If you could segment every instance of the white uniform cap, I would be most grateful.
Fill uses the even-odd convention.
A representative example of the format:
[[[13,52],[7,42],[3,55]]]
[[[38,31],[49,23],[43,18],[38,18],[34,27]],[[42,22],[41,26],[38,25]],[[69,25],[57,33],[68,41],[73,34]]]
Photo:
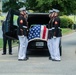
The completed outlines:
[[[53,9],[53,12],[57,12],[58,14],[59,10],[57,9]]]
[[[49,10],[49,13],[52,13],[53,11],[54,10]]]
[[[25,12],[28,14],[28,11]]]
[[[26,7],[23,7],[18,10],[20,11],[26,11]]]

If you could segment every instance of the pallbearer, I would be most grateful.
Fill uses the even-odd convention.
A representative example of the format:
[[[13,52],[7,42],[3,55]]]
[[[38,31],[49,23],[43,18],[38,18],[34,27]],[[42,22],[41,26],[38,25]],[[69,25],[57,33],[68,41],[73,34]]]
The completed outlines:
[[[27,46],[28,44],[27,35],[27,29],[28,25],[27,27],[28,22],[27,24],[27,18],[26,11],[25,7],[23,7],[19,9],[20,13],[19,17],[18,18],[18,35],[20,46],[18,56],[18,60],[23,60],[21,61],[25,60],[29,59],[26,57]]]
[[[49,13],[50,20],[48,26],[47,26],[49,31],[48,34],[48,42],[47,43],[50,55],[49,59],[53,61],[60,61],[61,60],[60,55],[59,46],[60,40],[62,35],[61,35],[60,22],[60,18],[58,16],[59,10],[55,9],[51,10],[50,11],[50,15]]]
[[[60,24],[60,18],[58,16],[59,10],[55,9],[53,9],[54,17],[53,18],[52,31],[53,35],[52,40],[52,45],[53,47],[51,51],[51,59],[54,61],[60,61],[61,60],[60,56],[59,45],[61,37],[61,33]]]
[[[49,16],[50,20],[47,26],[48,30],[48,39],[47,44],[49,51],[50,55],[49,58],[50,60],[53,55],[52,51],[53,53],[53,48],[52,39],[53,37],[52,32],[53,20],[54,14],[53,10],[49,10]]]

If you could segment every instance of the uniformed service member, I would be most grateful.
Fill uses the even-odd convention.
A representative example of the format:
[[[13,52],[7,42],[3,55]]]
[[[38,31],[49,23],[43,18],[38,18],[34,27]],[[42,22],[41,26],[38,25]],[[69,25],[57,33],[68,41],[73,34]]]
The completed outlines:
[[[26,55],[27,47],[28,43],[27,34],[27,22],[26,9],[27,8],[23,7],[19,9],[20,13],[20,15],[19,15],[17,23],[18,23],[18,35],[20,46],[18,56],[18,60],[23,61],[23,60],[27,60],[28,58]]]
[[[52,51],[53,53],[52,49],[53,51],[52,47],[53,49],[52,41],[52,37],[53,37],[52,33],[52,29],[53,19],[54,15],[53,10],[49,10],[49,16],[50,20],[47,26],[48,30],[48,38],[47,43],[48,49],[50,54],[49,59],[51,59],[51,55],[53,54]]]
[[[60,61],[61,60],[60,55],[59,46],[61,35],[60,22],[60,18],[58,16],[59,10],[55,9],[53,9],[53,15],[52,22],[49,24],[53,27],[51,27],[52,32],[52,36],[51,40],[50,44],[51,42],[49,51],[50,53],[50,58],[49,59],[53,61]]]

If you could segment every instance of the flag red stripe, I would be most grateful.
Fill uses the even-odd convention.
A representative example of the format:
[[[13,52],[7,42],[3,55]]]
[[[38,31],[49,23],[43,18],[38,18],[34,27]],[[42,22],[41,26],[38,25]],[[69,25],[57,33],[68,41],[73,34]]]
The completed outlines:
[[[42,39],[45,39],[46,33],[46,26],[44,26],[43,30]]]

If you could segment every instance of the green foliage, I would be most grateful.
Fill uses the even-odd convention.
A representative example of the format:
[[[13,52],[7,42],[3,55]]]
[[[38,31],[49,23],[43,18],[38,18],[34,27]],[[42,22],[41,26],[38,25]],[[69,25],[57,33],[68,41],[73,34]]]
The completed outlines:
[[[60,10],[61,12],[61,14],[69,14],[74,13],[74,12],[76,8],[76,0],[71,1],[73,0],[53,0],[52,3],[52,8],[56,8]]]
[[[46,0],[48,1],[44,0],[37,0],[38,4],[37,6],[39,10],[39,12],[48,12],[48,10],[52,9],[52,1],[54,0]]]
[[[37,0],[26,0],[26,1],[25,5],[28,10],[32,10],[36,11],[37,10],[37,6],[38,4]]]
[[[10,8],[18,10],[21,6],[22,8],[24,4],[23,2],[18,2],[18,0],[10,0],[8,1],[2,4],[4,5],[2,6],[3,10],[2,8],[3,12],[7,12]]]
[[[70,15],[69,18],[73,20],[71,21],[75,22],[73,23],[76,24],[76,15]]]
[[[26,0],[26,3],[20,2],[18,1],[20,0],[9,0],[9,1],[3,4],[3,9],[4,11],[8,11],[8,10],[10,7],[14,9],[17,9],[17,11],[20,7],[25,6],[27,7],[27,9],[31,10],[31,9],[36,12],[49,12],[47,11],[53,8],[59,9],[60,11],[60,13],[61,15],[66,14],[75,14],[76,12],[76,0]]]
[[[68,16],[62,16],[61,18],[60,16],[61,22],[61,27],[64,28],[72,28],[73,22]]]
[[[70,34],[70,33],[74,32],[72,29],[68,28],[62,28],[62,35]]]
[[[59,9],[61,12],[60,11],[61,15],[64,14],[68,14],[75,13],[76,11],[75,12],[76,6],[76,0],[71,1],[73,0],[26,0],[27,4],[27,8],[30,9],[34,9],[35,11],[44,12],[49,12],[47,11],[53,8]]]
[[[62,28],[67,28],[67,20],[65,18],[61,18],[61,25],[60,23],[61,27]]]

